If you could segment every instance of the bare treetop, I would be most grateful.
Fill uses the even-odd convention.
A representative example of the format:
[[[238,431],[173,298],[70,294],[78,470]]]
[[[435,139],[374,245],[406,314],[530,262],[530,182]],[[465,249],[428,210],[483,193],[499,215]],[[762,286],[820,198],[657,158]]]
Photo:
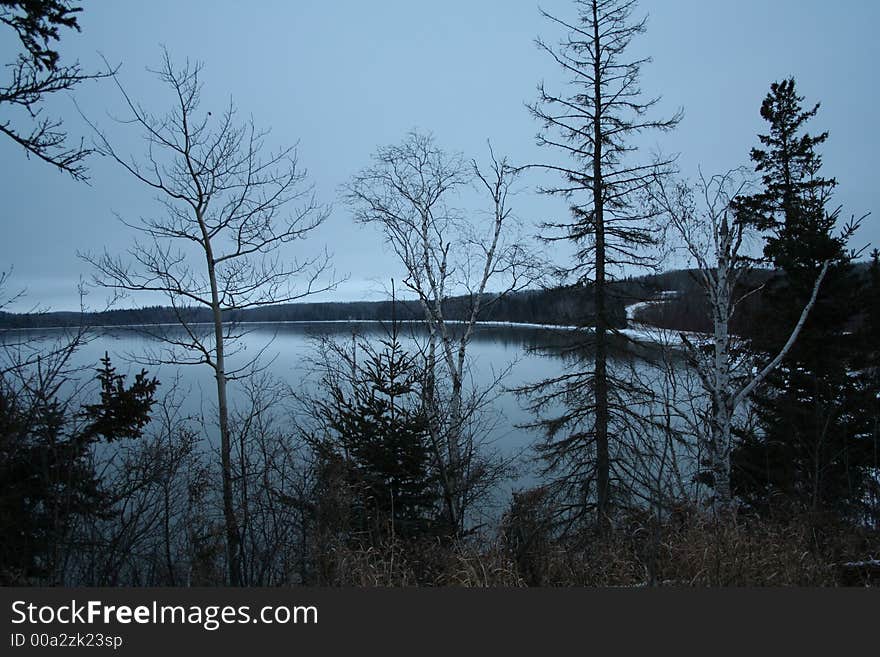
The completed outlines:
[[[141,129],[146,155],[139,159],[120,155],[104,132],[95,127],[100,152],[113,158],[134,177],[158,192],[158,201],[166,213],[160,218],[141,218],[139,222],[123,222],[142,233],[146,239],[135,243],[124,256],[85,257],[97,268],[96,284],[119,292],[148,291],[164,293],[170,301],[185,335],[160,335],[168,352],[156,360],[179,364],[205,364],[213,370],[217,386],[217,416],[220,432],[221,473],[229,584],[239,585],[245,582],[246,562],[235,504],[227,382],[255,373],[262,350],[248,364],[232,370],[227,361],[238,337],[230,311],[292,301],[334,286],[333,281],[318,283],[330,266],[326,252],[299,262],[283,263],[278,250],[285,244],[305,237],[328,217],[328,209],[317,204],[311,187],[304,184],[306,174],[298,165],[294,147],[263,157],[265,132],[256,131],[252,121],[237,125],[235,109],[231,102],[219,117],[200,109],[200,65],[187,63],[178,70],[166,50],[156,76],[172,89],[173,107],[167,114],[155,115],[133,100],[114,76],[130,114],[118,122]],[[213,316],[210,331],[195,326],[186,310],[191,305],[207,306]]]
[[[305,184],[306,173],[298,164],[294,146],[263,156],[266,131],[258,131],[252,121],[236,124],[237,110],[231,101],[219,116],[200,109],[200,64],[187,64],[177,70],[166,51],[156,76],[172,88],[175,106],[168,114],[155,115],[132,99],[115,76],[130,115],[116,119],[120,124],[140,127],[146,147],[144,157],[125,157],[114,148],[106,134],[91,123],[96,132],[98,151],[116,160],[136,178],[159,192],[158,199],[165,212],[161,217],[123,222],[145,234],[146,242],[137,241],[128,254],[141,266],[137,272],[120,258],[104,255],[101,269],[112,276],[102,282],[120,291],[151,290],[165,293],[191,303],[211,305],[209,276],[191,269],[183,252],[169,246],[177,240],[193,243],[210,252],[208,256],[215,271],[223,310],[238,310],[256,306],[293,301],[331,286],[317,282],[328,266],[328,256],[324,252],[302,261],[282,262],[277,252],[279,246],[302,238],[327,218],[329,209],[316,203],[312,187]],[[294,289],[294,279],[303,286]]]
[[[498,159],[490,147],[491,165],[483,172],[475,160],[466,160],[462,155],[445,151],[437,145],[432,135],[411,131],[401,143],[379,148],[374,155],[372,164],[357,174],[344,190],[344,198],[351,207],[357,222],[379,224],[385,235],[387,244],[406,268],[405,285],[422,298],[440,299],[457,294],[483,293],[488,280],[503,281],[505,288],[518,289],[526,279],[535,280],[535,259],[525,255],[508,200],[517,171],[505,158]],[[484,221],[477,213],[470,216],[457,205],[459,193],[472,188],[491,197],[492,207]]]
[[[654,244],[652,233],[645,221],[653,218],[641,202],[640,196],[657,173],[670,171],[676,158],[659,156],[640,161],[634,156],[638,149],[634,136],[654,130],[665,131],[675,128],[681,117],[681,111],[668,118],[654,118],[650,116],[660,97],[645,97],[639,84],[641,69],[651,58],[626,58],[626,52],[633,37],[645,31],[646,18],[633,19],[636,0],[582,0],[577,3],[578,21],[567,21],[543,11],[543,17],[567,31],[566,35],[554,46],[538,38],[535,44],[560,66],[569,80],[563,91],[550,91],[543,82],[538,85],[538,100],[528,108],[543,127],[537,136],[537,145],[555,148],[572,163],[545,163],[532,166],[560,174],[561,184],[541,187],[542,192],[571,200],[572,220],[550,222],[545,227],[550,231],[547,240],[572,240],[583,245],[576,255],[577,264],[566,271],[587,280],[597,272],[592,243],[598,231],[602,233],[603,259],[608,267],[645,266],[644,248]],[[584,203],[578,199],[582,192],[588,192]]]

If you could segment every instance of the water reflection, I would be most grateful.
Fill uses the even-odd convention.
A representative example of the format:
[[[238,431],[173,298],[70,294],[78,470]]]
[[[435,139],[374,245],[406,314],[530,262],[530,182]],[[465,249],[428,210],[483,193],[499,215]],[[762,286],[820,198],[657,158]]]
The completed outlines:
[[[529,449],[540,436],[535,429],[523,428],[536,419],[513,389],[560,375],[571,360],[590,359],[591,335],[529,325],[482,324],[476,327],[469,346],[470,378],[475,387],[488,387],[502,370],[509,369],[491,409],[495,420],[490,438],[496,449],[504,455],[530,454]],[[328,339],[350,345],[354,335],[366,340],[376,340],[387,336],[392,326],[385,322],[245,323],[232,330],[239,338],[229,357],[229,370],[241,367],[258,355],[264,371],[299,391],[314,391],[318,378],[310,363],[317,353],[317,343]],[[93,368],[107,351],[120,372],[137,372],[144,366],[165,385],[160,390],[168,390],[175,379],[186,393],[183,411],[211,418],[216,393],[213,372],[207,365],[143,364],[150,360],[168,360],[162,339],[184,340],[187,332],[175,325],[146,327],[115,327],[94,330],[89,341],[73,356],[74,365]],[[629,377],[635,373],[649,383],[661,379],[660,351],[655,347],[619,338],[613,351],[615,366]],[[405,348],[412,351],[425,349],[429,336],[426,324],[419,322],[399,322],[399,336]],[[59,331],[39,330],[0,332],[0,339],[7,343],[25,338],[53,339],[59,337]],[[519,476],[500,492],[504,497],[510,489],[536,483],[536,463],[524,462]],[[240,383],[232,382],[229,391],[233,411],[248,402]],[[213,329],[207,323],[196,328],[209,343]],[[209,438],[218,434],[209,421],[204,425]],[[464,326],[452,324],[450,329],[457,335]],[[552,413],[553,409],[545,408],[544,413]]]

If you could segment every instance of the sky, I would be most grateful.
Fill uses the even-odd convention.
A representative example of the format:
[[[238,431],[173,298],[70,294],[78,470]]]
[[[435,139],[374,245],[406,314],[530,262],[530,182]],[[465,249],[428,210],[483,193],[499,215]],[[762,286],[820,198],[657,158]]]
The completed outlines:
[[[307,257],[328,248],[342,285],[314,300],[383,299],[389,279],[402,274],[375,227],[354,225],[351,209],[340,200],[340,187],[367,164],[377,147],[398,143],[412,128],[431,132],[442,148],[485,162],[488,144],[517,164],[548,162],[559,157],[534,145],[539,126],[526,109],[542,79],[549,87],[564,81],[554,64],[535,45],[536,36],[553,43],[564,35],[540,16],[537,3],[517,0],[446,0],[442,3],[395,0],[258,1],[247,3],[212,0],[118,0],[86,3],[79,19],[81,32],[64,31],[59,49],[64,63],[78,59],[86,70],[99,70],[103,57],[120,67],[117,77],[131,95],[159,114],[170,108],[167,92],[147,69],[159,65],[163,45],[175,62],[202,61],[203,108],[224,107],[231,97],[243,118],[271,131],[266,143],[271,149],[293,145],[320,202],[333,205],[329,219],[306,240],[291,247],[285,257]],[[806,104],[822,103],[809,131],[831,133],[821,150],[825,174],[839,180],[835,197],[844,217],[872,212],[852,245],[880,244],[880,197],[875,159],[880,143],[875,124],[880,101],[875,67],[880,58],[879,3],[868,0],[738,0],[642,0],[638,12],[648,15],[647,32],[632,43],[632,56],[653,58],[641,71],[644,94],[662,96],[657,114],[669,115],[682,108],[685,116],[676,130],[644,144],[645,149],[677,154],[682,177],[718,173],[749,163],[748,153],[766,127],[758,111],[771,83],[793,75]],[[0,271],[13,271],[6,293],[24,288],[28,294],[3,308],[21,313],[32,309],[77,310],[77,281],[90,279],[93,269],[77,254],[125,251],[136,235],[119,220],[159,213],[153,194],[108,158],[91,157],[89,185],[77,181],[25,153],[9,139],[1,135]],[[87,83],[45,102],[45,113],[63,118],[72,139],[93,137],[80,113],[107,131],[120,153],[143,154],[138,134],[112,122],[122,109],[119,90],[108,80]],[[565,213],[564,203],[535,193],[537,180],[527,175],[521,178],[511,205],[528,233],[538,233],[537,224]],[[540,6],[549,13],[573,21],[576,7],[570,0],[545,0]],[[11,62],[18,42],[5,26],[0,33],[0,56]],[[103,292],[94,289],[86,298],[88,308],[103,308]],[[124,303],[143,306],[159,300],[139,296]],[[549,256],[564,261],[571,254],[562,247]],[[462,197],[465,212],[477,212],[470,197]]]

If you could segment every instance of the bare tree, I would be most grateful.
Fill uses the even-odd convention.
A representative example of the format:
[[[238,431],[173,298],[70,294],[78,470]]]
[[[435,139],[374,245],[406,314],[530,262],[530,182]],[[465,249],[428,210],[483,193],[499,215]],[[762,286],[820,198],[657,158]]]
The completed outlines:
[[[297,550],[302,548],[304,540],[296,507],[290,504],[290,500],[302,501],[297,495],[296,487],[304,462],[301,442],[295,440],[285,429],[291,425],[281,422],[284,413],[280,412],[293,397],[287,384],[274,378],[266,371],[243,381],[243,402],[232,418],[237,465],[240,475],[238,491],[241,520],[243,576],[248,585],[265,586],[290,583],[297,570]]]
[[[515,231],[516,226],[508,200],[515,172],[505,159],[497,159],[490,149],[492,167],[484,173],[473,160],[469,163],[440,149],[430,135],[411,132],[401,144],[380,148],[373,158],[373,165],[356,175],[346,189],[346,197],[359,222],[380,226],[386,241],[407,272],[403,284],[418,297],[429,333],[428,369],[434,377],[425,394],[433,408],[432,437],[450,525],[457,533],[463,531],[466,512],[474,491],[475,442],[466,428],[482,395],[469,399],[466,393],[467,349],[478,321],[501,298],[535,280],[535,262],[527,254]],[[490,196],[490,208],[486,222],[466,219],[461,211],[452,205],[455,194],[474,182]],[[443,380],[448,381],[449,391],[444,404],[441,400]]]
[[[134,101],[114,76],[130,115],[121,122],[141,129],[147,152],[142,161],[119,154],[105,133],[96,128],[98,152],[111,157],[138,180],[156,191],[165,216],[124,223],[142,234],[125,256],[84,256],[96,269],[95,283],[120,293],[149,292],[164,294],[174,310],[182,332],[160,334],[167,348],[153,360],[162,363],[208,365],[215,375],[222,472],[222,491],[229,579],[232,585],[242,584],[240,537],[233,492],[234,480],[227,383],[250,372],[255,360],[234,369],[228,364],[229,349],[242,334],[230,316],[237,311],[294,300],[332,288],[333,282],[321,283],[330,266],[326,252],[304,261],[282,262],[279,250],[285,244],[304,238],[327,218],[329,210],[317,204],[292,147],[264,156],[264,132],[257,131],[252,122],[236,125],[236,111],[232,103],[218,116],[200,108],[200,64],[175,68],[167,52],[156,74],[172,91],[174,107],[166,116],[156,116]],[[211,310],[211,330],[202,332],[187,311],[194,306]]]
[[[44,117],[42,104],[47,95],[71,90],[84,81],[110,76],[114,71],[91,74],[83,73],[79,63],[61,66],[59,53],[51,47],[52,42],[59,40],[59,28],[64,27],[79,30],[77,14],[81,9],[68,0],[44,0],[40,2],[21,0],[1,0],[0,5],[0,22],[15,31],[24,49],[7,68],[10,72],[10,79],[0,86],[0,109],[12,114],[21,113],[20,119],[3,118],[0,122],[0,132],[25,149],[26,154],[35,156],[69,174],[76,180],[87,180],[87,171],[83,160],[94,151],[82,142],[71,147],[61,120]],[[17,127],[16,123],[30,123],[30,128]]]
[[[562,183],[540,190],[570,200],[571,220],[547,224],[548,240],[569,240],[576,245],[575,263],[560,272],[590,286],[595,309],[588,321],[594,330],[578,334],[590,336],[588,348],[593,355],[591,372],[571,372],[534,388],[544,392],[539,405],[554,399],[562,401],[572,411],[547,421],[548,439],[543,450],[552,463],[570,463],[572,459],[596,461],[576,488],[594,487],[597,525],[605,525],[611,507],[613,435],[621,435],[623,428],[614,426],[616,421],[629,422],[624,395],[627,384],[609,372],[609,351],[615,332],[609,283],[622,266],[645,266],[645,248],[654,245],[654,236],[648,222],[654,215],[639,202],[641,193],[658,172],[668,170],[673,163],[669,158],[640,163],[635,156],[637,136],[648,131],[672,130],[680,118],[654,119],[647,116],[658,100],[643,97],[638,84],[642,66],[648,59],[626,59],[631,39],[645,31],[646,19],[632,20],[636,0],[577,0],[578,20],[571,23],[542,11],[544,17],[567,33],[556,47],[538,39],[538,46],[560,66],[570,81],[564,92],[556,94],[539,85],[539,99],[529,109],[542,126],[537,143],[560,151],[568,163],[535,165],[562,177]]]
[[[699,204],[694,200],[695,190],[682,183],[671,185],[659,178],[651,194],[658,207],[667,215],[672,235],[679,240],[696,268],[697,279],[707,299],[711,314],[712,333],[705,339],[692,339],[681,333],[691,363],[698,376],[710,405],[705,431],[701,432],[704,445],[705,464],[714,489],[713,508],[718,515],[728,514],[733,504],[730,482],[730,461],[732,428],[737,411],[764,380],[782,361],[795,342],[813,306],[829,265],[828,261],[823,262],[810,297],[784,345],[760,370],[751,366],[751,359],[741,357],[743,344],[731,332],[731,322],[740,303],[761,288],[749,284],[748,275],[756,263],[744,250],[747,225],[736,216],[735,201],[746,189],[748,181],[738,169],[706,179],[701,175],[696,191],[700,198]]]

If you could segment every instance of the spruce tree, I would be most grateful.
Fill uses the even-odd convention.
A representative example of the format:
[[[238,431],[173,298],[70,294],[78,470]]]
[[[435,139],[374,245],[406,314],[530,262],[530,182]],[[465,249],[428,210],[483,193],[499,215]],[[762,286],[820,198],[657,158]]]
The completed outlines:
[[[850,222],[836,234],[841,209],[830,209],[830,200],[837,181],[821,176],[822,159],[816,149],[828,139],[827,131],[814,136],[806,131],[806,123],[817,114],[819,104],[805,111],[792,78],[773,84],[761,107],[761,117],[769,123],[769,132],[758,136],[763,147],[751,150],[751,158],[762,177],[763,190],[738,202],[739,218],[766,232],[764,256],[777,272],[763,293],[760,313],[751,336],[758,353],[772,352],[794,325],[824,263],[830,263],[816,303],[794,347],[755,400],[758,427],[734,453],[734,487],[748,504],[766,509],[779,500],[787,509],[848,512],[857,504],[865,483],[864,416],[860,410],[865,393],[851,375],[858,348],[850,332],[856,319],[859,282],[854,274],[847,243],[859,222]]]
[[[538,40],[538,45],[563,71],[569,83],[557,93],[540,84],[538,101],[528,108],[542,126],[537,143],[561,155],[558,162],[535,165],[558,176],[559,182],[540,191],[564,198],[570,205],[570,218],[546,223],[546,241],[567,240],[576,248],[573,264],[559,267],[562,274],[575,280],[575,287],[590,296],[592,313],[576,320],[592,330],[575,332],[570,367],[563,375],[532,385],[532,408],[544,417],[537,422],[545,431],[546,439],[539,447],[556,489],[571,513],[579,517],[592,510],[599,530],[608,525],[615,497],[621,498],[630,476],[626,471],[623,443],[626,435],[642,422],[634,410],[632,377],[620,377],[612,368],[612,352],[625,319],[613,312],[622,305],[615,302],[610,284],[623,270],[646,265],[645,251],[655,243],[650,221],[655,215],[641,202],[646,188],[657,176],[668,172],[673,162],[639,159],[637,141],[642,134],[673,129],[680,117],[658,118],[651,114],[658,100],[642,94],[639,84],[642,65],[650,60],[631,56],[630,41],[645,31],[646,19],[636,17],[636,0],[576,0],[577,17],[571,22],[542,11],[543,16],[566,34],[555,47]],[[546,407],[562,407],[556,416],[545,417]]]
[[[437,515],[438,491],[432,474],[428,416],[422,400],[423,372],[414,356],[403,349],[395,324],[389,336],[379,342],[379,350],[364,341],[354,343],[361,356],[345,355],[342,369],[351,372],[344,377],[328,382],[328,400],[321,405],[321,414],[328,430],[327,438],[320,447],[325,459],[334,455],[343,466],[343,478],[353,494],[350,516],[353,531],[375,541],[392,535],[404,539],[414,539],[438,528],[434,521]]]
[[[125,376],[116,373],[106,354],[96,377],[101,387],[100,402],[71,410],[72,400],[59,397],[57,382],[49,384],[37,377],[22,383],[13,377],[0,375],[0,537],[0,583],[56,583],[56,562],[77,518],[107,516],[114,492],[103,485],[91,454],[95,446],[123,440],[138,440],[149,420],[158,381],[142,371],[130,385],[126,385]]]

